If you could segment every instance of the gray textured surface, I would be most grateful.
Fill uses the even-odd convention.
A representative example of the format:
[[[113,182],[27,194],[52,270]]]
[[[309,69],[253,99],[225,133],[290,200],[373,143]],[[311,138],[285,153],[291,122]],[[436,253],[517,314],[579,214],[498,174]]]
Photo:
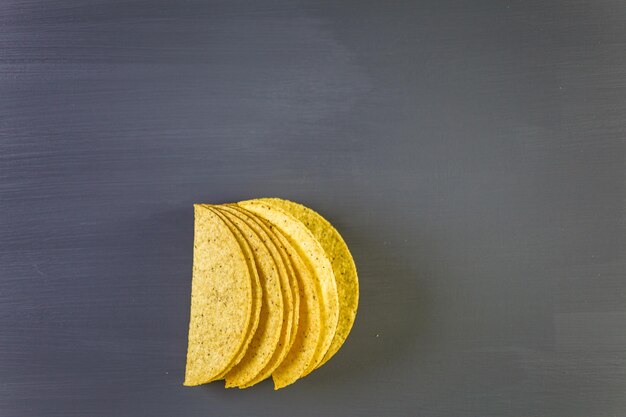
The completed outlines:
[[[0,416],[279,416],[604,417],[626,415],[626,53],[626,4],[622,1],[399,1],[395,2],[203,1],[0,1]],[[247,391],[225,390],[218,383],[199,388],[182,388],[192,255],[192,202],[230,202],[259,196],[283,196],[303,202],[327,215],[345,235],[359,266],[362,290],[359,316],[347,344],[331,362],[298,384],[275,393],[268,382]]]

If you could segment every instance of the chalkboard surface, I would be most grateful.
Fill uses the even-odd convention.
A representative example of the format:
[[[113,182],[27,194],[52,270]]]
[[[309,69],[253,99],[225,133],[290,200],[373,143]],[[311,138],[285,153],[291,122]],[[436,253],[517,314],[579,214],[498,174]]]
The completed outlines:
[[[1,0],[0,5],[0,417],[221,416],[613,417],[626,415],[626,3],[617,0],[579,1],[259,1]],[[361,300],[355,328],[341,351],[326,366],[289,388],[274,393],[270,381],[248,390],[225,390],[220,382],[197,388],[182,387],[189,311],[194,202],[217,203],[272,196],[298,200],[327,216],[343,234],[353,252],[360,275]]]

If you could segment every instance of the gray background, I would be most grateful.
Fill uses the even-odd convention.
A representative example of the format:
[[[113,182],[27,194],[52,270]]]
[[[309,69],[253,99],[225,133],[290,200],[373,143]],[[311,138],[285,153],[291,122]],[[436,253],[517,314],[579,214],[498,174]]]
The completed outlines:
[[[626,2],[614,1],[207,1],[0,1],[0,416],[256,416],[617,417],[626,415],[626,141]],[[286,197],[312,206],[336,224],[352,249],[360,273],[361,303],[355,327],[343,349],[321,370],[285,390],[273,392],[269,381],[246,391],[225,390],[220,382],[197,388],[182,388],[190,289],[194,202],[219,203],[264,196]]]

